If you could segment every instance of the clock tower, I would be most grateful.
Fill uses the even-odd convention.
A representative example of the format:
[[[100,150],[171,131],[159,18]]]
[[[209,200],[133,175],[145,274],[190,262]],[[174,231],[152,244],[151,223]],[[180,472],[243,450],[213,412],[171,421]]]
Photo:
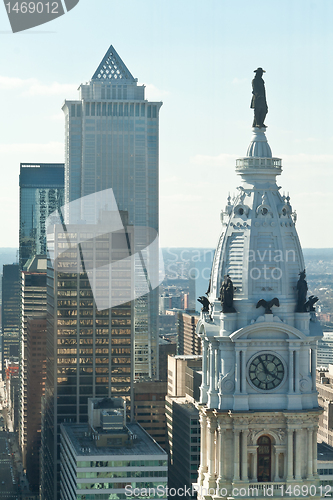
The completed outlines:
[[[198,496],[199,500],[211,498],[267,496],[293,498],[321,496],[317,472],[317,432],[319,413],[316,388],[316,358],[317,340],[322,334],[313,306],[316,297],[307,298],[307,287],[303,256],[295,225],[297,217],[290,203],[290,197],[282,195],[275,179],[282,173],[281,159],[273,157],[265,135],[266,126],[253,126],[253,135],[246,156],[236,161],[236,171],[242,180],[234,200],[228,199],[225,210],[221,212],[222,230],[216,249],[207,296],[196,330],[202,341],[203,373],[199,410],[201,425],[201,452],[198,482]]]

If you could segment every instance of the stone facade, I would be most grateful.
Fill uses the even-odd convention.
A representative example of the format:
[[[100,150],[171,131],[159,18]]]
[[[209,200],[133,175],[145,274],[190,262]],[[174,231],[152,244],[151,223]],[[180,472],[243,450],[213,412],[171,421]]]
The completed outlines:
[[[221,217],[223,227],[214,258],[208,294],[209,312],[202,312],[196,330],[202,341],[203,373],[199,408],[201,424],[201,455],[198,484],[200,500],[211,497],[213,488],[215,498],[240,495],[244,498],[255,496],[284,496],[283,491],[290,487],[288,497],[297,498],[297,485],[313,485],[310,496],[320,496],[316,457],[318,420],[322,410],[318,405],[316,385],[316,360],[317,342],[322,333],[314,311],[295,312],[299,307],[299,275],[304,269],[303,255],[295,226],[296,216],[290,204],[290,196],[281,196],[275,177],[282,172],[281,159],[273,158],[265,134],[265,128],[253,128],[254,134],[246,157],[237,160],[236,171],[242,178],[238,196],[231,202],[230,196]],[[224,301],[224,291],[228,288],[228,305]]]

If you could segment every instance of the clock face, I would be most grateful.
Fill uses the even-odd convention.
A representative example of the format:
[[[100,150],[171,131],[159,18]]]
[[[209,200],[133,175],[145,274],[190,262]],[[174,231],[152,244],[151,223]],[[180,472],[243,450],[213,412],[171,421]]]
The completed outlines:
[[[275,388],[280,385],[284,377],[284,366],[281,360],[276,356],[272,354],[268,353],[263,353],[256,356],[250,363],[248,372],[249,378],[252,384],[259,389],[264,390],[270,390]]]

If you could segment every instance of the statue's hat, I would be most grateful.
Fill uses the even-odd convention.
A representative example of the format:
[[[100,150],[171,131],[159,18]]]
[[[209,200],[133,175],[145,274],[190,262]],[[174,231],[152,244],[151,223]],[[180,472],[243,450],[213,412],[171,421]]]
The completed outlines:
[[[261,72],[265,73],[265,70],[264,70],[260,67],[255,70],[253,71],[256,73],[260,71]]]

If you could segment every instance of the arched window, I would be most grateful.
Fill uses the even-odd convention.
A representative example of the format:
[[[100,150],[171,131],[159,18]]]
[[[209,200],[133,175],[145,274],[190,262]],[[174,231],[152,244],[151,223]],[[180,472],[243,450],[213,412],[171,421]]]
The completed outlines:
[[[262,436],[257,440],[258,448],[258,470],[257,474],[258,482],[271,482],[271,439],[267,436]]]

